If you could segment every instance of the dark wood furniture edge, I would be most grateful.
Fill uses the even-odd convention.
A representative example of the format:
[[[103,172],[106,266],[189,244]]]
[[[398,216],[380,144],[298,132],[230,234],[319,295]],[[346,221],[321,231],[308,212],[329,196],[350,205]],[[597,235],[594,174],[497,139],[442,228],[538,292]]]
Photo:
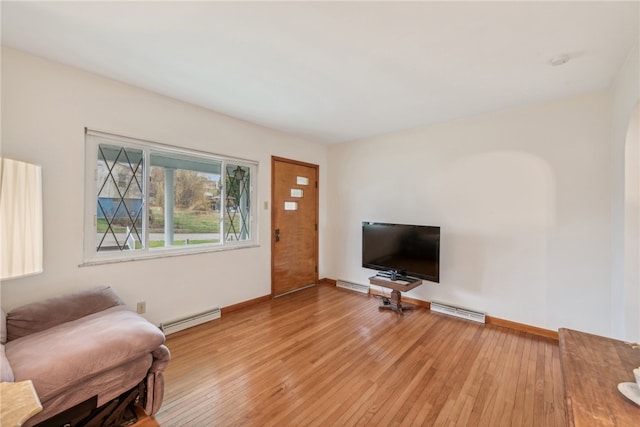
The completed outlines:
[[[625,397],[617,390],[617,385],[622,382],[633,382],[633,369],[640,364],[640,352],[633,348],[631,343],[607,337],[560,327],[559,332],[560,361],[563,378],[568,425],[573,426],[637,426],[640,419],[640,408]]]
[[[565,339],[560,339],[566,331],[566,328],[560,328],[558,332],[559,340],[559,347],[561,363],[560,363],[563,380],[563,388],[565,397],[566,411],[566,416],[569,427],[575,427],[574,413],[573,408],[572,401],[571,392],[572,391],[568,390],[566,378],[567,378],[567,364],[562,362],[567,352]]]

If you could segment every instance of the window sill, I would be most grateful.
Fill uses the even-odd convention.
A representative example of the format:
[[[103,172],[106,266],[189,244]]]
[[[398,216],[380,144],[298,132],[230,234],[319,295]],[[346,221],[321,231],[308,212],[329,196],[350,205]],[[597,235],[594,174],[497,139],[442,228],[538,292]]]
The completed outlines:
[[[129,257],[124,256],[104,258],[103,259],[97,258],[86,261],[78,265],[81,267],[85,267],[115,263],[141,261],[151,259],[165,258],[190,255],[217,252],[261,247],[256,243],[250,243],[252,244],[234,245],[220,246],[201,248],[175,249],[174,248],[162,249],[155,249],[148,252],[142,253]]]

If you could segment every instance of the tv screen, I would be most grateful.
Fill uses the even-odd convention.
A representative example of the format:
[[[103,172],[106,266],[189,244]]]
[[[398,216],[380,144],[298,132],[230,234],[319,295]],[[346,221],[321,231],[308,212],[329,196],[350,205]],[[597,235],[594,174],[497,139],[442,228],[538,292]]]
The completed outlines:
[[[432,226],[362,222],[362,267],[383,271],[393,271],[400,276],[412,278],[419,278],[434,282],[439,282],[440,227]]]

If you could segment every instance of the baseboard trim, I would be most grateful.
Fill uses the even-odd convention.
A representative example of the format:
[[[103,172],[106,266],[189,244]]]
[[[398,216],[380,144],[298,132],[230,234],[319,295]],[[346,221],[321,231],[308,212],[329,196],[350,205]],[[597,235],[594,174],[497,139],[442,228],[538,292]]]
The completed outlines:
[[[485,320],[486,324],[504,327],[514,330],[553,339],[557,341],[559,340],[558,333],[557,331],[550,330],[499,318],[486,315]],[[401,300],[413,305],[430,309],[430,302],[406,297],[403,296]],[[388,296],[388,294],[372,288],[370,291],[370,295]],[[322,279],[326,281],[331,279]]]
[[[272,299],[271,294],[245,301],[229,306],[221,308],[221,313],[222,315],[247,308],[252,306]],[[334,280],[326,278],[318,279],[317,285],[326,285],[335,286],[337,282]]]
[[[489,324],[548,338],[559,341],[558,331],[550,330],[508,320],[487,315],[485,318],[486,324]],[[221,308],[221,314],[223,315],[267,301],[271,299],[271,295],[265,295],[260,297],[229,306]],[[402,300],[412,305],[429,309],[431,305],[430,302],[403,296]],[[337,280],[328,278],[320,278],[316,284],[320,285],[336,286]],[[389,294],[370,287],[370,295],[387,296]]]
[[[540,336],[553,339],[559,341],[558,331],[554,331],[529,325],[490,316],[486,315],[486,323],[507,328]]]
[[[271,295],[265,295],[260,297],[245,301],[229,306],[221,308],[221,314],[224,315],[236,311],[258,304],[267,301],[271,299]]]

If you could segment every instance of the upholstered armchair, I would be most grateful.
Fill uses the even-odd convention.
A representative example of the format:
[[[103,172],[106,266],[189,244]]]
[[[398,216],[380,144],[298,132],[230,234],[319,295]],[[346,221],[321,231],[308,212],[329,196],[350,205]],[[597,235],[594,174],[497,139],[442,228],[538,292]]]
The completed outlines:
[[[0,352],[2,381],[18,381],[31,380],[43,407],[42,411],[26,422],[24,426],[31,426],[55,416],[82,407],[89,418],[105,407],[119,408],[113,401],[128,393],[130,402],[135,399],[148,415],[154,415],[162,405],[164,386],[163,373],[171,357],[163,333],[155,326],[125,306],[122,300],[108,287],[99,287],[19,307],[2,316],[2,344]],[[85,416],[76,414],[72,416],[78,419]]]

